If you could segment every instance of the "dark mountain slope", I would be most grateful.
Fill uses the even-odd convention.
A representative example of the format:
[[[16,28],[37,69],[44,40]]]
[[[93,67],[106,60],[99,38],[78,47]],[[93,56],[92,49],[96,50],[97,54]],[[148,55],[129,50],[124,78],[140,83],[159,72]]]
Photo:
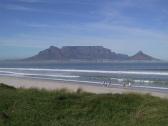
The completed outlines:
[[[32,57],[25,59],[26,60],[38,61],[39,60],[50,60],[63,61],[76,60],[80,61],[81,60],[91,61],[104,60],[111,60],[109,61],[118,60],[120,61],[125,60],[139,60],[150,61],[157,60],[157,59],[150,56],[146,54],[141,51],[138,52],[138,53],[133,56],[129,57],[129,56],[124,54],[120,54],[113,52],[109,49],[105,48],[102,46],[65,46],[61,48],[56,47],[54,46],[50,46],[49,48],[39,52],[38,54]]]
[[[129,59],[128,55],[120,54],[114,53],[116,52],[111,52],[111,50],[103,47],[101,46],[65,46],[61,48],[56,47],[54,46],[50,46],[49,48],[40,52],[36,55],[32,57],[28,58],[28,60],[70,60],[74,59],[79,60],[104,60],[102,59],[111,60],[124,60]]]

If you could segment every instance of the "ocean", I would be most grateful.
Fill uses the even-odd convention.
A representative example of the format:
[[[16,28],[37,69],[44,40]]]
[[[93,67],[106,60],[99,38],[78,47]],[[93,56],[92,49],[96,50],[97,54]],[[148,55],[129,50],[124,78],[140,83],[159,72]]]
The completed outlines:
[[[55,80],[64,81],[78,82],[82,82],[82,84],[96,84],[98,85],[103,84],[120,85],[127,84],[131,83],[131,86],[134,87],[157,88],[160,89],[168,89],[168,63],[166,62],[158,62],[156,63],[152,62],[148,62],[144,63],[144,62],[139,63],[133,62],[125,62],[103,63],[66,63],[44,62],[33,63],[19,62],[0,62],[0,76],[8,76],[32,78]]]

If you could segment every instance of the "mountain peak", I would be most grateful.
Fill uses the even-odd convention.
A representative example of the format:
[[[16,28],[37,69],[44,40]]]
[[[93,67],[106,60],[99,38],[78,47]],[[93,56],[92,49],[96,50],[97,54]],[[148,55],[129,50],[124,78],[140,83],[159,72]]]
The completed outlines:
[[[141,50],[139,51],[134,55],[129,58],[132,60],[150,60],[148,61],[153,60],[157,60],[151,56],[150,56],[146,54],[142,51]]]
[[[59,47],[53,46],[51,46],[47,49],[57,49]]]
[[[136,53],[138,54],[144,54],[143,51],[142,52],[141,50]]]
[[[55,46],[51,46],[48,48],[55,48]]]

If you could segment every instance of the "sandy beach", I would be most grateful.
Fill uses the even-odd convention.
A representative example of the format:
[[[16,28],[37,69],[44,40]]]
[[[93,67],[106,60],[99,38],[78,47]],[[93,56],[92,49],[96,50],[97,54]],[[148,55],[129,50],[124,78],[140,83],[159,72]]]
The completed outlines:
[[[17,88],[33,88],[42,89],[51,90],[55,90],[64,89],[62,88],[69,89],[67,90],[74,92],[72,91],[77,91],[79,88],[86,92],[94,93],[98,94],[103,93],[120,93],[118,94],[125,93],[136,93],[145,94],[149,94],[153,96],[156,96],[164,98],[168,98],[168,93],[164,92],[149,91],[145,90],[138,90],[134,89],[134,90],[127,88],[117,88],[109,87],[111,88],[100,86],[98,86],[90,84],[86,84],[71,82],[56,81],[50,80],[34,79],[30,78],[26,78],[10,77],[1,76],[0,79],[0,83],[4,83],[8,85],[13,86]]]

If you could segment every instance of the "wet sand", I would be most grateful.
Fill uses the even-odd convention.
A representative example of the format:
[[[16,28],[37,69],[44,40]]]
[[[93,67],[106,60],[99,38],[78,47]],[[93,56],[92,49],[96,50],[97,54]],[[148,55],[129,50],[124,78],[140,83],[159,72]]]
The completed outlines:
[[[79,88],[86,92],[94,93],[98,94],[105,93],[120,93],[118,94],[125,93],[136,93],[145,94],[149,94],[153,96],[157,96],[163,98],[168,98],[168,92],[151,90],[147,90],[132,88],[121,88],[113,86],[109,87],[106,87],[99,85],[74,82],[69,82],[59,81],[40,79],[25,78],[13,77],[9,77],[1,76],[0,79],[0,83],[4,83],[8,85],[13,86],[17,88],[33,88],[42,89],[51,90],[55,90],[64,89],[62,88],[69,89],[67,90],[74,92],[72,91],[77,91]]]

